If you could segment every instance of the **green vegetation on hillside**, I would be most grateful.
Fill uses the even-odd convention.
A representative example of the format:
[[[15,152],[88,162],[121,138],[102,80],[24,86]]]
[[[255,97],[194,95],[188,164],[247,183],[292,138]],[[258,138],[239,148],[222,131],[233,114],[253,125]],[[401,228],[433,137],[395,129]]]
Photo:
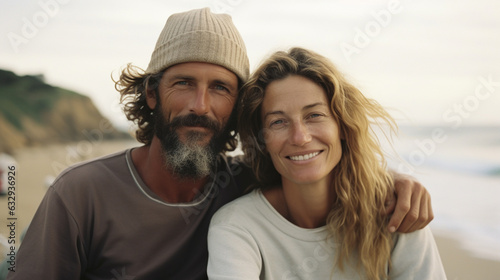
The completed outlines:
[[[131,138],[128,133],[117,131],[99,111],[88,97],[69,90],[47,84],[42,75],[33,75],[19,76],[12,72],[0,69],[0,153],[28,146],[44,145],[52,143],[65,143],[74,141],[87,140],[89,133],[99,134],[101,140]]]
[[[23,76],[18,76],[12,72],[0,69],[0,113],[12,124],[19,130],[23,130],[19,116],[25,116],[30,118],[39,124],[43,124],[44,119],[43,115],[51,110],[57,101],[66,96],[81,96],[74,92],[46,84],[44,80],[43,76],[33,76],[29,75]]]

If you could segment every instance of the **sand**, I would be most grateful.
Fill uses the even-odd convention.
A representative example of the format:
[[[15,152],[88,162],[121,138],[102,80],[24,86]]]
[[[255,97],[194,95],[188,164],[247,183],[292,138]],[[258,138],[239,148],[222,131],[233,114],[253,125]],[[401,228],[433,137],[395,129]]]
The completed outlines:
[[[67,145],[56,145],[45,147],[28,148],[17,151],[14,156],[17,162],[16,211],[16,238],[18,238],[23,229],[29,224],[46,190],[46,182],[57,176],[62,169],[72,164],[122,150],[131,147],[140,145],[138,143],[129,141],[114,141],[93,143],[88,141],[83,141]],[[447,236],[434,233],[448,279],[453,280],[500,280],[500,262],[475,257],[472,253],[461,248],[459,242]],[[3,195],[0,199],[0,234],[8,237],[10,233],[7,219],[9,215],[7,207],[7,197]],[[1,260],[6,255],[2,252]]]
[[[471,253],[461,248],[459,241],[445,236],[434,234],[436,241],[446,273],[448,280],[500,280],[500,262],[498,261],[491,260],[474,257]]]

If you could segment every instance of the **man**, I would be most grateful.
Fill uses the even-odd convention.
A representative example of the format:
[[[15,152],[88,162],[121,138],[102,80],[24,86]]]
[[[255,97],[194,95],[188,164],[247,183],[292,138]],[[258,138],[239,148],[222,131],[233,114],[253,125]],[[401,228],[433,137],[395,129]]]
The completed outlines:
[[[33,220],[18,253],[16,272],[10,272],[9,279],[205,279],[207,259],[206,236],[210,219],[218,208],[242,194],[245,187],[254,181],[250,171],[236,159],[224,156],[224,152],[234,149],[236,141],[233,107],[237,99],[239,87],[248,79],[249,65],[243,41],[228,15],[212,14],[207,8],[172,15],[168,20],[159,38],[145,74],[140,74],[131,66],[124,70],[117,85],[122,97],[127,117],[138,124],[137,138],[143,146],[71,167],[59,176],[48,191]],[[417,183],[404,179],[397,181],[396,190],[400,198],[391,225],[403,231],[412,231],[426,225],[432,218],[428,193]]]

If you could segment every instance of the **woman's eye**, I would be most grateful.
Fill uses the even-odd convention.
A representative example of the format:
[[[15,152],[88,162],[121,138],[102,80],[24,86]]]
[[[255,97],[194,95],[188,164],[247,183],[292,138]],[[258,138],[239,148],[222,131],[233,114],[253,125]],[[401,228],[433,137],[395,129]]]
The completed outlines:
[[[312,113],[314,114],[310,114],[309,117],[309,118],[313,119],[311,118],[317,118],[322,116],[322,114],[316,113]]]
[[[275,120],[270,122],[270,126],[271,128],[274,127],[278,127],[284,124],[284,121],[282,120]]]

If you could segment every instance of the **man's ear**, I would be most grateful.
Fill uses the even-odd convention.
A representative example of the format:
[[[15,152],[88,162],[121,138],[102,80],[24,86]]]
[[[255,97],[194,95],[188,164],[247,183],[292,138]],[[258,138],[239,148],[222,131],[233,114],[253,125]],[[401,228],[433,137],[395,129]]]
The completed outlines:
[[[148,89],[146,93],[146,101],[148,106],[152,111],[156,107],[157,101],[157,95],[156,97],[157,92],[156,89]]]

